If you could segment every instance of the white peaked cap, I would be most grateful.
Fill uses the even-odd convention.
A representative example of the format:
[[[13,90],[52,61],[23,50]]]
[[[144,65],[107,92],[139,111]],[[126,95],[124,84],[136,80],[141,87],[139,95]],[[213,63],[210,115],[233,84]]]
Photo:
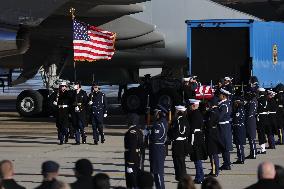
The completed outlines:
[[[192,104],[199,104],[200,102],[200,100],[193,99],[189,99],[189,103]]]
[[[179,105],[174,107],[176,108],[175,109],[178,111],[186,111],[187,108],[185,106]]]
[[[224,80],[229,81],[233,80],[233,78],[227,77],[225,77]]]
[[[58,84],[61,86],[67,86],[67,82],[65,81],[63,81]]]
[[[257,89],[259,90],[257,91],[261,92],[265,92],[265,89],[261,87]]]
[[[183,78],[183,81],[188,82],[190,81],[190,78]]]
[[[226,95],[230,95],[232,94],[228,91],[222,88],[221,87],[220,92]]]

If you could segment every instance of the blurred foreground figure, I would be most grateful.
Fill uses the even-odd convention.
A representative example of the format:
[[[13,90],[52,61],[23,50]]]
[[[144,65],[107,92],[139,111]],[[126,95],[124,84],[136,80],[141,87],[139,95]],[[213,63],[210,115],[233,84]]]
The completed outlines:
[[[4,160],[0,162],[0,177],[2,180],[2,187],[4,187],[6,189],[25,189],[25,188],[16,183],[16,182],[13,178],[14,174],[14,170],[13,163],[9,160]]]

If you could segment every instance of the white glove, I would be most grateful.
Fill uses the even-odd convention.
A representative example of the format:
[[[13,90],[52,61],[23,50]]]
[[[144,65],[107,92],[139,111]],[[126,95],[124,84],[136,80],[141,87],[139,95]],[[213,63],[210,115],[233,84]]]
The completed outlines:
[[[143,131],[143,135],[146,136],[149,134],[149,130],[145,129]]]
[[[53,105],[57,106],[57,101],[53,101]]]
[[[75,112],[79,112],[79,110],[80,110],[78,106],[75,107]]]
[[[91,101],[90,100],[88,104],[91,105],[94,103]]]
[[[133,173],[133,169],[128,167],[127,168],[127,173]]]
[[[107,116],[107,114],[104,114],[104,118],[108,117]]]

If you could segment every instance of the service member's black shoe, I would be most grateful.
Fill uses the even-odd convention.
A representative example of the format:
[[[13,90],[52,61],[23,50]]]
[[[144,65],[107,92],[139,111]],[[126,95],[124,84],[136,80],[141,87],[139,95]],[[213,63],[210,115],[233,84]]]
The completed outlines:
[[[214,174],[211,172],[208,174],[204,176],[207,177],[218,177],[218,174]]]
[[[104,143],[105,141],[105,139],[103,137],[101,140],[101,143]]]
[[[263,152],[259,151],[256,153],[261,154],[266,154],[266,151]]]
[[[83,144],[86,144],[86,138],[83,138],[82,141]]]
[[[236,162],[233,162],[233,164],[244,164],[244,161],[237,160]]]
[[[68,143],[68,138],[65,138],[65,142],[64,140],[65,144]]]
[[[256,159],[256,156],[250,155],[245,158],[247,159]]]
[[[77,142],[73,145],[80,145],[80,142]]]
[[[223,164],[220,168],[220,170],[231,170],[231,166],[224,166]]]
[[[57,144],[59,145],[63,145],[63,141],[61,141]]]
[[[94,140],[94,145],[98,145],[98,142]]]
[[[194,183],[197,184],[202,184],[202,181],[201,181],[194,179]]]

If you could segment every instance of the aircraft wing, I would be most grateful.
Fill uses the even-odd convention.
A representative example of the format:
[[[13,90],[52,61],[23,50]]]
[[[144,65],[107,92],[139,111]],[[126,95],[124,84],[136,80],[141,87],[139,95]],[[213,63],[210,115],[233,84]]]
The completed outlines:
[[[140,3],[148,0],[66,0],[62,0],[61,5],[58,1],[57,8],[54,4],[43,16],[30,16],[25,25],[34,26],[30,30],[30,46],[26,53],[19,58],[22,62],[23,71],[17,80],[12,83],[14,84],[18,84],[32,78],[38,71],[41,66],[56,63],[61,67],[67,56],[71,56],[68,52],[72,51],[72,20],[69,12],[70,6],[76,9],[75,13],[76,19],[109,31],[116,32],[117,36],[116,49],[119,50],[132,49],[141,47],[154,48],[162,48],[164,43],[164,35],[154,30],[156,26],[146,23],[129,16],[129,15],[144,11],[144,6]],[[0,60],[0,66],[3,61]],[[48,16],[51,11],[52,13]]]

